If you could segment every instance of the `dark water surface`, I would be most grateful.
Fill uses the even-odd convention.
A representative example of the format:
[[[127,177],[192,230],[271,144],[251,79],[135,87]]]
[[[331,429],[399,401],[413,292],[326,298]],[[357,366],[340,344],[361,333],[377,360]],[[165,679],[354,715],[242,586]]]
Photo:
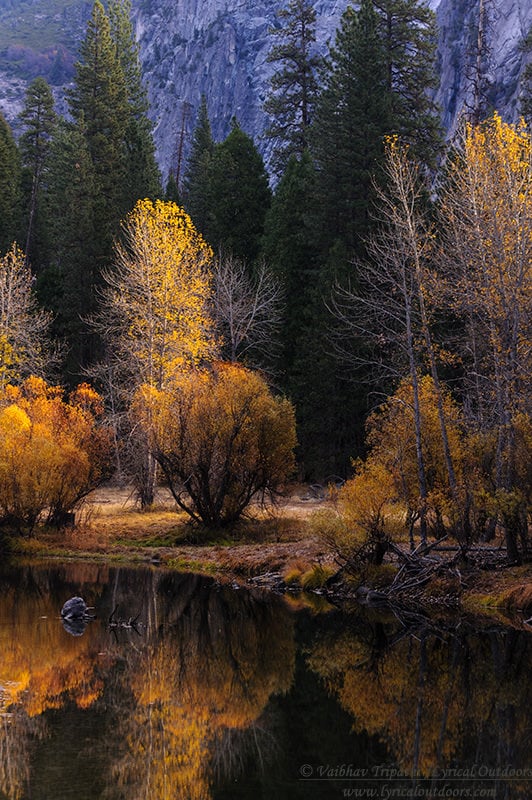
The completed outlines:
[[[127,569],[86,564],[4,567],[0,570],[0,797],[12,800],[116,800],[215,800],[432,797],[532,798],[532,634],[496,626],[479,632],[458,621],[426,627],[414,621],[356,611],[349,615],[255,590],[225,588],[208,578],[149,569]],[[66,631],[58,613],[64,601],[79,594],[94,608],[97,618],[78,631]]]

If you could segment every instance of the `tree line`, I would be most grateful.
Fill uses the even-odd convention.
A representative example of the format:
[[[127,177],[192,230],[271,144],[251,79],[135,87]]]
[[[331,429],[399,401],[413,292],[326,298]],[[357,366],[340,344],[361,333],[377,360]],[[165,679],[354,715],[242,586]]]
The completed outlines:
[[[476,535],[488,536],[502,522],[513,559],[526,549],[530,487],[530,458],[523,456],[530,441],[530,135],[526,124],[508,125],[496,115],[468,122],[454,144],[445,147],[430,89],[436,85],[434,15],[422,0],[366,0],[346,9],[325,60],[315,53],[316,10],[305,0],[292,0],[280,14],[269,57],[275,67],[266,103],[275,175],[273,191],[256,145],[234,118],[225,141],[213,142],[206,96],[201,99],[187,166],[180,186],[171,174],[163,193],[156,165],[145,94],[127,0],[113,0],[107,12],[97,0],[80,53],[68,121],[56,119],[50,90],[40,78],[30,86],[23,115],[24,131],[17,147],[4,120],[0,129],[1,245],[7,253],[14,239],[25,244],[24,253],[10,255],[33,273],[40,310],[29,314],[35,326],[48,324],[64,352],[53,351],[63,382],[72,385],[89,371],[105,395],[113,423],[118,467],[135,476],[143,503],[152,501],[156,463],[176,485],[175,498],[183,503],[181,469],[161,432],[184,415],[187,374],[223,360],[243,363],[236,371],[209,366],[195,385],[209,384],[203,398],[226,392],[229,378],[244,407],[258,367],[278,396],[287,395],[294,404],[298,437],[297,458],[300,477],[325,480],[352,475],[352,459],[359,457],[355,482],[391,488],[385,503],[404,502],[408,523],[422,534],[448,528],[465,541]],[[15,372],[22,378],[41,371],[28,352]],[[211,497],[200,500],[229,521],[229,507]],[[285,406],[282,439],[286,459],[293,437],[285,423],[292,412]],[[203,471],[234,458],[212,450]],[[372,519],[381,525],[384,506],[378,505]],[[172,408],[163,424],[158,411]]]

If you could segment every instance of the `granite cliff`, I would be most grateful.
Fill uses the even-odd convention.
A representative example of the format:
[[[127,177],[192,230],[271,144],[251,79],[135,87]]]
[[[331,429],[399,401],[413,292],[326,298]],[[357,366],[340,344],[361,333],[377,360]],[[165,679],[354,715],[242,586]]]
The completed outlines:
[[[288,0],[134,0],[134,22],[148,89],[159,162],[164,174],[183,165],[202,92],[207,98],[214,136],[218,141],[226,136],[233,114],[254,139],[268,161],[268,142],[260,137],[267,123],[262,108],[272,69],[266,58],[272,42],[268,29],[277,24],[276,11],[286,5]],[[92,3],[80,0],[0,0],[0,108],[13,123],[22,104],[26,84],[37,74],[44,74],[53,84],[61,110],[64,91],[72,77],[77,44],[83,35]],[[521,78],[527,57],[518,46],[532,26],[532,3],[528,0],[485,0],[485,49],[482,55],[483,93],[487,107],[495,107],[510,121],[518,116]],[[460,113],[472,104],[480,0],[429,0],[437,14],[440,85],[435,96],[442,109],[442,118],[446,131],[453,132]],[[318,17],[317,34],[319,50],[325,52],[328,40],[333,40],[338,21],[347,4],[346,0],[314,0]]]

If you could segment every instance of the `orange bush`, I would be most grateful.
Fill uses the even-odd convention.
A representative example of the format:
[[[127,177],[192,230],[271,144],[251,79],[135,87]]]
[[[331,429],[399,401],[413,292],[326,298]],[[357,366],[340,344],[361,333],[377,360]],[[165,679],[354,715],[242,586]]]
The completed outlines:
[[[146,385],[142,388],[136,399],[136,413],[151,437],[154,454],[162,469],[178,505],[197,521],[213,527],[220,527],[236,521],[254,497],[277,490],[294,469],[295,424],[293,407],[289,401],[272,396],[264,380],[256,373],[235,364],[218,362],[207,369],[184,373],[175,382],[171,390],[160,391]]]
[[[23,525],[31,530],[44,511],[49,522],[58,524],[65,513],[73,510],[80,501],[109,474],[111,447],[110,435],[100,420],[103,410],[102,398],[87,384],[80,385],[66,400],[62,388],[48,385],[40,378],[30,377],[19,386],[7,385],[0,394],[0,514],[3,520],[15,524],[20,530]]]

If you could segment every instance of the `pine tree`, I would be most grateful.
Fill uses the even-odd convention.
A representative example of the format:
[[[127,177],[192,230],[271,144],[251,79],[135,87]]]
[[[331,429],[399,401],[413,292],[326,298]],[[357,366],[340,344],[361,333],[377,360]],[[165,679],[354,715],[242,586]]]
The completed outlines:
[[[356,423],[357,415],[353,411],[352,388],[343,382],[335,361],[330,355],[329,327],[331,322],[324,300],[330,292],[329,276],[320,266],[320,241],[316,221],[321,199],[317,189],[317,176],[309,152],[305,151],[300,160],[292,156],[276,190],[266,221],[263,251],[265,259],[278,274],[284,285],[285,295],[284,317],[281,332],[282,351],[278,370],[280,385],[295,404],[298,433],[298,462],[304,479],[320,480],[335,475],[345,475],[349,467],[349,459],[358,452],[360,427]]]
[[[155,150],[152,133],[152,124],[147,115],[148,107],[147,93],[143,84],[138,44],[135,40],[131,20],[131,0],[112,0],[109,5],[109,16],[112,38],[116,48],[117,57],[125,79],[127,99],[129,108],[129,115],[125,132],[126,168],[126,180],[124,186],[126,208],[132,208],[138,199],[159,197],[161,193],[160,173],[155,158]]]
[[[270,79],[270,91],[264,105],[264,110],[274,119],[265,134],[277,143],[274,151],[276,168],[280,171],[284,169],[291,154],[302,155],[308,145],[308,133],[317,92],[316,72],[321,62],[320,58],[312,52],[315,39],[316,12],[312,4],[304,0],[291,0],[287,8],[278,11],[280,27],[271,29],[270,34],[280,39],[279,43],[272,46],[268,56],[268,61],[280,66]]]
[[[332,248],[349,258],[364,251],[362,241],[369,231],[369,207],[373,196],[372,181],[383,155],[383,137],[392,127],[391,104],[385,51],[379,31],[379,19],[374,9],[372,0],[363,0],[357,13],[349,6],[343,14],[334,45],[331,49],[323,77],[324,83],[317,104],[313,132],[312,148],[319,172],[319,184],[322,201],[322,227],[326,252]]]
[[[441,132],[438,110],[430,95],[430,90],[437,87],[438,81],[435,64],[437,36],[435,15],[425,0],[374,0],[373,4],[380,19],[379,30],[386,54],[387,85],[391,95],[391,108],[394,132],[411,145],[413,154],[425,164],[434,165],[436,155],[441,145]]]
[[[299,346],[314,324],[311,309],[313,302],[313,289],[318,278],[318,245],[315,222],[316,188],[316,174],[309,152],[305,150],[299,160],[293,154],[276,189],[271,206],[266,217],[262,253],[266,262],[280,279],[284,289],[285,304],[281,334],[282,346],[280,365],[281,381],[285,390],[292,396],[295,390],[293,382],[293,366]]]
[[[365,253],[365,241],[373,225],[370,209],[374,194],[374,184],[384,152],[384,135],[391,130],[391,104],[385,49],[379,29],[380,20],[371,0],[362,0],[358,12],[349,6],[343,15],[322,74],[322,88],[317,101],[311,135],[311,148],[317,170],[317,203],[314,224],[319,234],[319,268],[313,282],[306,314],[309,321],[294,354],[293,379],[298,417],[301,453],[307,474],[316,478],[347,474],[351,458],[359,455],[363,437],[363,419],[366,408],[364,388],[349,383],[353,376],[334,354],[330,338],[336,322],[327,308],[334,284],[354,279],[352,264]]]
[[[68,98],[74,126],[67,126],[59,137],[65,152],[55,149],[53,175],[50,188],[50,205],[58,214],[66,196],[72,195],[72,205],[63,211],[64,233],[55,225],[51,225],[54,251],[50,270],[43,283],[60,304],[58,326],[71,339],[68,374],[77,374],[101,355],[101,344],[95,334],[89,330],[87,320],[96,312],[103,271],[111,265],[114,240],[119,234],[121,220],[140,196],[158,196],[161,192],[149,122],[146,116],[147,103],[142,81],[137,47],[132,34],[129,0],[113,0],[108,17],[100,0],[96,0],[80,52],[80,60],[76,65],[75,85]],[[86,193],[81,193],[81,176],[86,180]],[[75,217],[81,218],[76,228]],[[77,146],[80,158],[75,157]]]
[[[10,126],[0,112],[0,254],[4,253],[18,237],[20,217],[20,162],[18,150]]]
[[[129,111],[126,81],[113,39],[109,20],[100,1],[96,0],[87,28],[86,36],[80,48],[81,61],[76,64],[75,86],[70,96],[70,106],[73,118],[84,133],[93,167],[97,190],[97,200],[94,211],[95,236],[97,244],[97,256],[100,268],[109,261],[114,236],[117,230],[118,222],[126,212],[128,203],[125,197],[124,186],[127,174],[126,161],[125,136],[129,118]]]
[[[214,143],[208,113],[206,97],[202,95],[197,121],[193,136],[191,149],[184,178],[183,192],[187,211],[192,218],[197,228],[203,233],[207,230],[211,203],[209,192],[212,162],[214,150]]]
[[[42,188],[45,180],[51,143],[57,120],[54,108],[54,100],[50,87],[43,78],[38,77],[28,87],[25,104],[19,118],[25,129],[20,138],[20,150],[27,186],[25,202],[25,256],[37,272],[46,260],[44,244],[46,221],[40,219],[43,208]]]
[[[205,232],[205,236],[213,247],[228,252],[250,264],[257,258],[263,233],[265,216],[270,204],[271,196],[268,180],[263,161],[252,139],[242,131],[237,121],[233,119],[231,131],[225,141],[215,146],[210,177],[210,216]]]
[[[82,375],[82,367],[92,362],[98,349],[98,344],[85,319],[96,310],[96,285],[101,282],[98,267],[101,246],[95,237],[95,210],[97,206],[98,185],[85,131],[81,125],[70,125],[64,122],[59,127],[51,146],[47,208],[53,257],[49,266],[39,277],[37,291],[42,304],[54,312],[53,333],[68,344],[64,368],[66,382],[74,386]]]

